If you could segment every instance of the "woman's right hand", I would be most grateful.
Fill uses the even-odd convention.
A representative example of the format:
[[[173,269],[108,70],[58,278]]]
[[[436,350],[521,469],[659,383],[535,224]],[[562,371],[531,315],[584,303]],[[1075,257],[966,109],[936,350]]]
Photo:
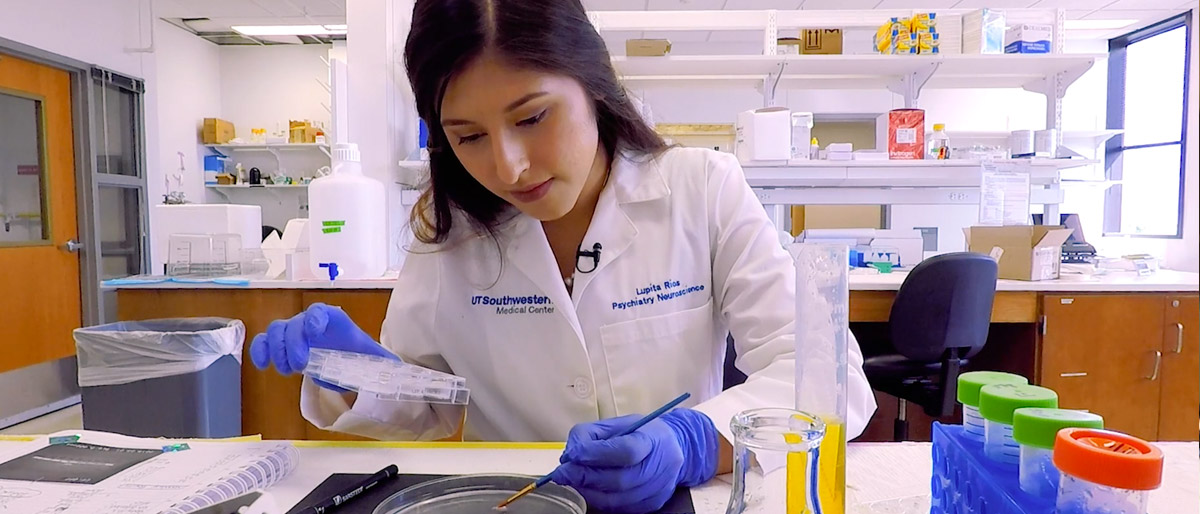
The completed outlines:
[[[320,348],[372,355],[401,360],[375,341],[353,322],[341,308],[320,303],[314,303],[305,311],[287,320],[276,320],[270,323],[266,332],[255,335],[250,348],[250,359],[258,369],[265,369],[273,365],[279,373],[286,375],[300,372],[308,365],[310,348]],[[338,391],[342,389],[317,381],[324,387]]]

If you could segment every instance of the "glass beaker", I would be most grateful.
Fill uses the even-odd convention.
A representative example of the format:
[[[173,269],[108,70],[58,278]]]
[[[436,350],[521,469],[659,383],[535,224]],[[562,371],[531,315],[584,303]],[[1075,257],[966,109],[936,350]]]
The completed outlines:
[[[776,408],[765,408],[744,411],[734,416],[731,421],[734,443],[733,484],[726,514],[754,513],[822,514],[818,492],[818,477],[817,468],[821,443],[827,426],[819,417],[796,410]]]

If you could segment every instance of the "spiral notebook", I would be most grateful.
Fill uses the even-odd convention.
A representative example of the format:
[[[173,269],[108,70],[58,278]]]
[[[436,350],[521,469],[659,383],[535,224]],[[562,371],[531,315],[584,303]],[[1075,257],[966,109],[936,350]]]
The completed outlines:
[[[298,463],[298,452],[290,443],[240,439],[236,441],[174,440],[138,438],[109,433],[80,430],[61,432],[23,444],[0,447],[0,513],[59,513],[185,514],[275,484],[293,471]]]

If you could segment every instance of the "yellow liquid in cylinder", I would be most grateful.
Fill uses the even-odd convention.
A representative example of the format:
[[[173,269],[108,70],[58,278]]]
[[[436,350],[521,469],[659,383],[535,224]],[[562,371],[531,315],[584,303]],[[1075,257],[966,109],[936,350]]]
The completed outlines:
[[[823,514],[845,514],[845,453],[846,445],[844,424],[840,422],[826,424],[826,432],[821,444],[818,466],[819,496]],[[797,452],[788,454],[786,466],[786,514],[810,514],[806,500],[807,485],[806,480],[807,453]],[[792,434],[785,434],[785,438],[790,445],[799,443],[799,436]],[[833,421],[832,417],[826,420]]]

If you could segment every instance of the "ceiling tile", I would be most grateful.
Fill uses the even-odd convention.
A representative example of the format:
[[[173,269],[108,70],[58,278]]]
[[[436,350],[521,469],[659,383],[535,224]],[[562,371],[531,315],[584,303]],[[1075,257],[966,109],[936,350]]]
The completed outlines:
[[[877,9],[935,9],[952,8],[961,0],[931,0],[925,1],[903,0],[882,0],[874,7]]]
[[[647,10],[720,10],[724,8],[727,0],[648,0]]]
[[[830,9],[843,10],[866,9],[873,9],[879,0],[805,0],[801,5],[801,9],[809,10],[812,9]]]
[[[185,18],[214,17],[267,17],[276,15],[255,4],[245,0],[155,0],[155,14],[160,17],[169,18],[180,17]]]
[[[1054,9],[1061,8],[1071,10],[1083,10],[1090,11],[1102,8],[1112,3],[1115,0],[1040,0],[1031,7],[1038,9]]]
[[[584,0],[583,3],[586,9],[590,11],[619,11],[646,10],[646,0]]]
[[[644,37],[650,39],[667,39],[673,42],[701,42],[708,41],[709,31],[646,31]]]
[[[293,0],[299,7],[309,15],[318,16],[345,16],[346,10],[344,3],[339,0]]]
[[[756,42],[761,45],[764,35],[763,31],[751,30],[721,30],[719,31],[712,31],[708,39],[711,42]]]
[[[242,0],[248,4],[256,4],[275,16],[303,16],[304,12],[299,8],[300,3],[289,0]]]
[[[803,0],[728,0],[725,5],[725,10],[764,10],[768,9],[783,10],[798,10]]]
[[[1136,10],[1120,10],[1107,9],[1099,11],[1092,12],[1082,19],[1126,19],[1144,21],[1154,21],[1167,18],[1177,13],[1177,11],[1172,9],[1160,9],[1152,10],[1148,9]]]
[[[1037,2],[1037,0],[963,0],[954,6],[957,8],[964,8],[968,9],[983,8],[1027,8]]]
[[[1115,10],[1143,10],[1166,9],[1174,9],[1178,6],[1179,0],[1117,0],[1104,8],[1107,10],[1111,9]]]

